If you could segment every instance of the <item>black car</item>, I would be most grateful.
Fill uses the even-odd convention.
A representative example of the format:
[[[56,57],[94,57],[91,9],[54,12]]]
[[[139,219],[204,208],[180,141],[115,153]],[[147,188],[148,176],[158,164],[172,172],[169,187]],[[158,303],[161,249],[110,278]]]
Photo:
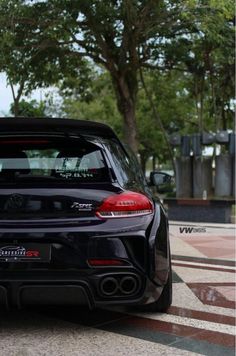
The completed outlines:
[[[171,267],[167,217],[161,203],[152,194],[133,153],[121,143],[110,127],[96,122],[64,119],[53,119],[1,118],[0,123],[0,296],[0,305],[21,307],[32,304],[54,304],[86,305],[91,308],[112,305],[139,305],[148,311],[165,311],[171,304],[172,292]]]

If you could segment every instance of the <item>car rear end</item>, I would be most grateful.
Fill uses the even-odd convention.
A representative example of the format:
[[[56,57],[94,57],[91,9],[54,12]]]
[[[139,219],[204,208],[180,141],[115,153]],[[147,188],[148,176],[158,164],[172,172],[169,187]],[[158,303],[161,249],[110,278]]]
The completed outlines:
[[[159,263],[156,263],[156,250],[155,245],[157,231],[165,240],[166,232],[165,218],[161,220],[163,212],[160,206],[156,204],[145,194],[124,189],[116,179],[105,150],[96,133],[91,129],[86,131],[62,129],[56,130],[42,129],[40,125],[34,127],[26,125],[20,130],[10,129],[5,120],[0,136],[0,300],[0,304],[7,306],[14,305],[20,307],[31,304],[58,304],[87,305],[91,307],[112,304],[144,304],[157,299],[166,281],[166,266],[167,255],[160,256]]]

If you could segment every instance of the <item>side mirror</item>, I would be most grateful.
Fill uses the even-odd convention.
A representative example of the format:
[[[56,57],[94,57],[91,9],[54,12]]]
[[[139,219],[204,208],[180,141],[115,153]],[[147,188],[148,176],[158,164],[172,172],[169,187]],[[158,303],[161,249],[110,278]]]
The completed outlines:
[[[165,193],[172,192],[173,190],[173,177],[167,173],[154,171],[150,173],[150,185],[154,186],[157,188],[157,192],[161,193]]]

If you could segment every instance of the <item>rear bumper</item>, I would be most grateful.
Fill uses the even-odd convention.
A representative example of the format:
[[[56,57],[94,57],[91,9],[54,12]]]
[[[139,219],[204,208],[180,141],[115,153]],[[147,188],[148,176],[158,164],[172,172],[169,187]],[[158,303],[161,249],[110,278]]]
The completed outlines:
[[[22,274],[20,275],[7,273],[4,278],[0,278],[0,305],[7,308],[16,307],[21,308],[28,305],[87,305],[90,309],[107,305],[139,305],[151,303],[159,298],[163,287],[157,286],[146,277],[138,274],[134,271],[122,271],[97,273],[89,276],[84,273],[67,273],[53,273],[33,274]],[[116,281],[118,286],[113,294],[106,295],[101,290],[102,281],[111,281]],[[126,289],[124,294],[120,288],[122,281],[133,283],[131,278],[137,282],[134,289]],[[110,288],[113,284],[108,285]],[[130,285],[126,283],[126,287]]]
[[[41,227],[30,228],[27,224],[25,227],[0,228],[0,241],[7,245],[14,243],[21,246],[29,242],[38,245],[50,244],[51,249],[51,260],[45,263],[29,262],[25,263],[0,262],[0,303],[8,307],[14,306],[21,307],[30,304],[58,304],[87,305],[91,308],[107,305],[139,305],[152,303],[158,299],[167,280],[169,270],[168,235],[166,228],[166,219],[158,208],[152,224],[150,216],[134,219],[125,219],[123,225],[118,229],[114,221],[109,220],[93,225],[93,221],[83,222],[83,226]],[[118,259],[126,262],[125,266],[94,268],[87,262],[91,259]],[[108,294],[101,293],[101,285],[105,278],[110,278],[110,284],[106,285]],[[126,292],[122,292],[121,286],[126,285]],[[115,292],[109,294],[111,288],[115,288]],[[131,288],[128,282],[136,286]]]

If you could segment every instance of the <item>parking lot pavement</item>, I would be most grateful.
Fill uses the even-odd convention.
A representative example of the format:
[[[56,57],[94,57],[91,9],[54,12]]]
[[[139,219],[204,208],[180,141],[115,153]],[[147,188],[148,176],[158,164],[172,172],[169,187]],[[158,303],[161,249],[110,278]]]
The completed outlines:
[[[0,355],[7,356],[21,356],[48,355],[53,356],[102,355],[106,356],[115,355],[214,355],[234,355],[235,327],[235,232],[233,226],[229,224],[197,224],[174,222],[170,222],[170,234],[173,268],[173,303],[167,314],[155,313],[141,313],[133,310],[118,308],[90,311],[84,308],[37,308],[19,311],[0,311]]]

